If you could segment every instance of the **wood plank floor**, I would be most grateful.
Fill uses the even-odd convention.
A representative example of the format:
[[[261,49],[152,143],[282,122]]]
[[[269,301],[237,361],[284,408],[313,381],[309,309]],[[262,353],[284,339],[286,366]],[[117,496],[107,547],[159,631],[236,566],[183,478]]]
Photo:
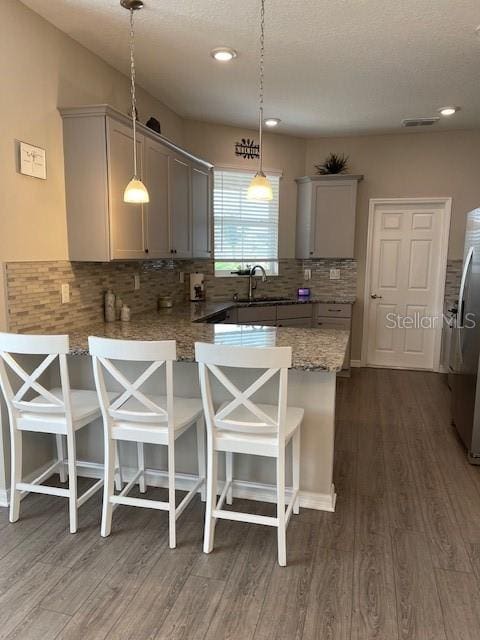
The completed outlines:
[[[306,510],[293,517],[288,532],[288,567],[277,566],[275,531],[265,527],[222,521],[217,524],[215,552],[209,556],[202,554],[203,506],[197,499],[178,521],[178,549],[169,551],[166,513],[121,507],[115,511],[113,533],[107,540],[99,536],[100,495],[80,509],[80,532],[69,535],[65,500],[33,494],[22,503],[22,519],[14,525],[9,524],[6,510],[0,510],[0,639],[35,640],[153,640],[157,639],[212,640],[467,640],[480,638],[480,468],[470,466],[449,420],[449,392],[442,376],[428,373],[366,369],[354,370],[351,380],[338,380],[335,482],[339,496],[335,514]],[[234,506],[271,515],[273,506],[235,500]],[[163,489],[150,489],[151,497],[164,495]]]

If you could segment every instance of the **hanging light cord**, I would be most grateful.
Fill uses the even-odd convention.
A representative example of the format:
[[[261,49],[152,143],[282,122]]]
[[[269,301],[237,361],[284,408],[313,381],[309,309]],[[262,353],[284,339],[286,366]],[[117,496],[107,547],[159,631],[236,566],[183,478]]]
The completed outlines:
[[[135,50],[134,14],[134,10],[132,7],[130,10],[130,62],[131,84],[131,103],[132,113],[133,135],[133,150],[134,172],[134,178],[137,179],[137,156],[136,133],[136,101],[135,78],[135,60],[134,56]]]
[[[263,172],[263,114],[264,92],[264,64],[265,42],[265,36],[264,32],[265,28],[265,0],[261,0],[261,14],[260,55],[259,78],[259,136],[260,158],[260,162],[259,171],[261,175]]]

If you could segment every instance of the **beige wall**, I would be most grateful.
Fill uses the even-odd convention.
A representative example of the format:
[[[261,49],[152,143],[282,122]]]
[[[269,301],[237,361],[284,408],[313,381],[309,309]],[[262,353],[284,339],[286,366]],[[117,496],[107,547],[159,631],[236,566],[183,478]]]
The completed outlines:
[[[43,260],[66,259],[67,251],[62,132],[62,122],[56,106],[75,106],[85,104],[108,103],[122,111],[127,111],[129,103],[129,80],[16,0],[0,0],[2,19],[2,35],[0,41],[0,76],[3,82],[0,103],[0,260]],[[44,181],[21,175],[16,170],[16,139],[46,148],[48,180]],[[182,120],[169,109],[143,91],[139,90],[139,116],[144,123],[151,114],[161,120],[163,133],[178,143],[182,143]]]
[[[355,254],[359,262],[358,300],[355,307],[352,358],[360,359],[363,312],[363,295],[369,202],[370,198],[393,197],[453,197],[453,204],[449,248],[449,259],[462,258],[465,227],[465,214],[473,208],[480,205],[480,182],[479,171],[480,131],[453,131],[356,137],[312,139],[307,142],[306,159],[306,173],[314,172],[314,165],[322,161],[329,152],[344,153],[349,156],[349,169],[351,173],[364,174],[364,180],[360,183],[357,211]]]
[[[295,254],[296,189],[295,178],[304,174],[305,160],[306,140],[267,132],[265,136],[264,159],[265,170],[278,170],[283,172],[283,177],[280,184],[280,199],[279,258],[293,258]],[[235,143],[243,138],[253,138],[258,141],[258,131],[185,120],[184,125],[184,142],[188,149],[217,165],[243,168],[255,170],[258,164],[258,160],[246,160],[235,156]]]

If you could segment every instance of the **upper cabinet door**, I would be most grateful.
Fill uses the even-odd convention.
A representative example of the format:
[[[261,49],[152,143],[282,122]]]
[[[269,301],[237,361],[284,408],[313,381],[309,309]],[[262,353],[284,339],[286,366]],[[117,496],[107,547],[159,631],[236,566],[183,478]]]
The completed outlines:
[[[211,202],[210,193],[211,175],[209,171],[203,169],[192,167],[192,220],[193,242],[193,257],[198,258],[207,258],[211,256],[211,231],[212,227],[211,223],[212,217]]]
[[[149,258],[163,258],[170,257],[169,201],[169,155],[167,150],[154,140],[145,139],[145,167],[144,171],[145,183],[149,192],[150,203],[144,206],[145,212],[146,231],[145,244]]]
[[[355,218],[357,181],[344,181],[321,182],[313,184],[312,205],[314,240],[314,257],[335,258],[354,258]]]
[[[364,177],[360,175],[332,175],[330,176],[309,176],[298,179],[296,253],[296,258],[354,258],[354,248],[357,187],[359,182]]]
[[[191,168],[189,163],[178,157],[170,156],[170,192],[171,196],[170,203],[171,243],[171,250],[175,258],[184,258],[192,256],[191,225]]]
[[[123,197],[124,189],[133,176],[133,134],[130,128],[112,119],[107,119],[108,133],[107,139],[108,157],[110,220],[111,254],[113,259],[145,258],[147,254],[144,242],[145,233],[144,222],[144,214],[142,205],[123,203]],[[142,135],[137,135],[137,155],[138,175],[143,177],[142,168],[142,162],[144,146],[144,139]]]

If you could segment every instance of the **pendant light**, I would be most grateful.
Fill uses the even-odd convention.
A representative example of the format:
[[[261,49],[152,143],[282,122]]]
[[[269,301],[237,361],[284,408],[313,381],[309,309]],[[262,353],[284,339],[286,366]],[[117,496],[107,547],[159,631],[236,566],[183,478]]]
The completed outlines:
[[[265,0],[261,0],[261,16],[260,25],[261,29],[260,38],[260,54],[259,77],[259,152],[260,156],[259,161],[259,168],[249,186],[247,193],[247,199],[251,201],[262,202],[267,202],[273,199],[272,187],[268,179],[263,171],[263,103],[264,85],[264,38],[265,16]]]
[[[134,47],[135,43],[134,20],[134,12],[143,8],[143,0],[121,0],[120,5],[130,11],[130,65],[131,87],[131,103],[132,115],[133,137],[133,176],[125,189],[123,197],[124,202],[136,204],[149,203],[149,195],[145,186],[137,174],[137,154],[136,131],[136,119],[137,115],[136,102],[135,79],[135,68]]]

